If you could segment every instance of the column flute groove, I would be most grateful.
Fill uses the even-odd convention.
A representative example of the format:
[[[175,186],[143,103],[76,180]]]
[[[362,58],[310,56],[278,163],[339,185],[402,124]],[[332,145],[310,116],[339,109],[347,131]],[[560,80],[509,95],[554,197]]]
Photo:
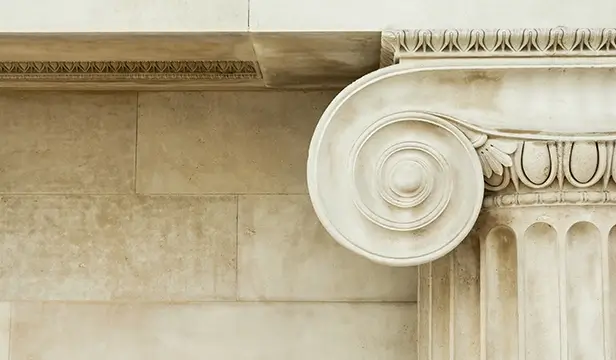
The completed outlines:
[[[559,298],[560,320],[560,325],[559,329],[560,333],[560,360],[568,360],[567,329],[567,299],[566,295],[567,283],[567,267],[566,254],[567,250],[565,232],[557,230],[558,240],[558,251],[559,273]]]
[[[449,277],[450,281],[449,284],[450,288],[449,315],[450,319],[449,332],[449,342],[451,345],[449,348],[449,360],[456,360],[456,353],[455,351],[457,342],[455,329],[457,324],[455,316],[455,308],[456,298],[455,287],[455,283],[452,279],[456,279],[456,268],[457,268],[454,256],[448,256],[449,264]]]
[[[602,303],[603,311],[603,319],[604,335],[603,344],[605,356],[606,359],[612,360],[612,350],[610,346],[611,333],[610,310],[609,306],[611,298],[609,267],[609,229],[602,229],[602,234],[601,243],[602,247],[601,256],[602,283],[603,295]]]
[[[525,294],[525,289],[527,281],[526,276],[527,273],[524,256],[518,256],[518,270],[517,274],[518,284],[518,293],[517,293],[519,304],[518,302],[520,316],[518,322],[518,360],[526,360],[526,331],[525,333],[526,325],[526,314],[527,314]],[[526,251],[524,242],[520,242],[518,246],[520,252],[524,253]],[[522,238],[522,233],[519,229],[515,229],[518,238]],[[489,271],[488,269],[484,269],[484,271]]]

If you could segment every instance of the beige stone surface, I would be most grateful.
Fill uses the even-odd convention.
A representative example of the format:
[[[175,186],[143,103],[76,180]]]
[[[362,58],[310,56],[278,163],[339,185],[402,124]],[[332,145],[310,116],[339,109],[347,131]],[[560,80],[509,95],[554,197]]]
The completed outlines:
[[[0,33],[0,61],[162,61],[239,60],[252,61],[256,60],[254,51],[249,33],[243,32],[206,32],[204,33],[92,33],[72,33],[68,34],[56,33],[28,33],[24,34],[6,33]]]
[[[0,302],[0,360],[9,360],[10,334],[11,305],[7,302]]]
[[[316,123],[321,114],[336,92],[312,92],[290,91],[286,92],[227,92],[141,93],[139,100],[139,131],[137,169],[137,192],[145,193],[306,193],[306,162],[308,146]]]
[[[235,299],[236,223],[236,197],[188,197],[84,196],[2,196],[0,203],[0,300],[87,300],[192,301],[222,299]]]
[[[98,79],[92,80],[86,79],[82,81],[71,81],[59,80],[58,77],[43,81],[34,81],[26,79],[0,81],[0,91],[53,91],[94,92],[99,92],[104,91],[115,92],[119,91],[124,92],[144,91],[142,92],[162,91],[166,92],[173,91],[243,91],[264,90],[265,85],[263,80],[260,76],[244,79],[233,79],[215,76],[210,77],[209,75],[202,79],[196,80],[170,80],[164,73],[161,76],[153,80],[146,79],[130,80],[123,79],[108,81],[104,79]]]
[[[0,94],[0,127],[2,131],[2,145],[0,149],[0,192],[23,193],[128,193],[133,191],[134,184],[136,93],[77,93],[9,92]]]
[[[522,0],[517,2],[476,0],[461,2],[452,0],[439,2],[415,0],[354,1],[350,0],[315,0],[311,1],[287,0],[131,0],[111,0],[103,2],[91,0],[59,0],[52,2],[41,0],[23,0],[5,3],[0,18],[0,32],[182,32],[268,30],[286,31],[359,30],[374,30],[402,28],[511,27],[540,27],[563,26],[597,27],[613,25],[614,4],[609,0],[591,0],[584,2],[549,0],[540,1]]]
[[[384,30],[403,28],[425,29],[462,28],[516,28],[535,27],[542,28],[559,26],[596,28],[613,26],[616,3],[610,0],[589,0],[584,2],[555,0],[543,0],[539,2],[532,0],[509,1],[503,0],[432,1],[418,0],[394,0],[372,1],[342,0],[315,0],[311,1],[287,0],[250,0],[250,31],[339,31]]]
[[[378,67],[380,50],[380,31],[358,32],[293,32],[263,33],[209,31],[205,32],[143,33],[0,33],[0,89],[79,90],[151,90],[163,91],[224,90],[246,90],[272,88],[338,89]],[[245,61],[259,69],[252,75],[236,71],[232,73],[227,69],[218,69],[207,74],[196,71],[174,71],[185,66],[194,69],[194,64],[185,64],[192,61]],[[115,64],[122,61],[173,62],[169,68],[158,62],[145,70],[132,67],[131,74],[125,71],[99,72],[100,67],[111,67],[109,61]],[[85,66],[89,70],[80,72],[48,71],[59,62],[70,62],[64,65],[71,69],[81,69]],[[28,64],[26,74],[13,72],[15,68],[23,67]],[[90,66],[85,62],[99,62],[94,66]],[[159,72],[160,68],[166,69],[163,73]]]
[[[379,62],[381,43],[381,32],[293,32],[279,33],[257,32],[251,35],[257,57],[267,86],[281,88],[304,87],[344,87],[365,74],[377,69]]]
[[[307,195],[281,195],[279,196],[241,196],[239,200],[238,259],[238,293],[240,299],[253,300],[319,300],[386,301],[417,301],[417,271],[415,267],[394,268],[376,264],[345,249],[336,243],[323,228],[316,217],[309,199]]]
[[[231,359],[238,360],[309,360],[370,359],[407,360],[415,350],[415,305],[377,304],[294,304],[218,303],[196,305],[108,305],[102,304],[20,303],[14,305],[13,328],[11,339],[11,360],[43,359],[48,360],[82,359],[95,360]]]
[[[8,2],[3,4],[3,10],[0,14],[0,32],[47,32],[51,33],[72,32],[191,32],[216,31],[245,31],[248,27],[248,0],[130,0],[109,0],[104,2],[89,0],[58,0],[51,2],[39,0],[25,0],[17,2]]]
[[[419,277],[419,287],[417,335],[418,347],[417,359],[426,360],[439,360],[443,359],[458,360],[472,360],[481,358],[481,344],[482,330],[480,302],[481,295],[480,282],[480,248],[478,236],[470,236],[461,243],[455,250],[444,257],[433,262],[418,267]],[[508,357],[491,356],[487,355],[486,359],[495,360]],[[484,321],[490,322],[495,318],[493,311]]]

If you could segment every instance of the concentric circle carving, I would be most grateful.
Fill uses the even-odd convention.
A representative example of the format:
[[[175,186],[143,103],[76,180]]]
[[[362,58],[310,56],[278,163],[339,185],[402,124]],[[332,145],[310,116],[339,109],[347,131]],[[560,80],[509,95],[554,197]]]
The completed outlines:
[[[317,128],[311,144],[308,166],[309,192],[318,216],[330,234],[342,245],[376,262],[397,266],[409,266],[428,262],[443,256],[457,246],[470,231],[476,220],[481,207],[484,187],[481,165],[473,145],[461,131],[447,120],[431,114],[419,112],[400,112],[374,119],[364,115],[351,120],[345,115],[343,107],[338,106],[338,112],[326,111]]]
[[[419,229],[431,223],[444,211],[451,195],[453,179],[443,175],[451,172],[450,165],[437,148],[417,139],[406,140],[397,135],[413,126],[419,129],[430,122],[425,119],[408,120],[403,118],[399,119],[394,115],[377,122],[360,136],[351,152],[350,168],[353,173],[354,203],[359,211],[375,224],[394,231],[406,231]],[[375,153],[381,156],[375,157]]]

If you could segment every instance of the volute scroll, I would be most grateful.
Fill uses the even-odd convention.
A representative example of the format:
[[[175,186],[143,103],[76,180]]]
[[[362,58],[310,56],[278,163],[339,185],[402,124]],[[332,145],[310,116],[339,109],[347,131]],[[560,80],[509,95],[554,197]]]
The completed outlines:
[[[613,122],[616,111],[616,29],[558,29],[406,31],[383,32],[382,68],[363,77],[347,87],[333,100],[319,121],[310,146],[307,172],[309,193],[318,218],[336,241],[352,251],[379,263],[394,266],[408,266],[428,263],[449,253],[471,232],[482,209],[509,207],[616,204],[616,133]]]
[[[390,114],[377,120],[345,127],[343,132],[339,132],[340,113],[326,111],[313,137],[308,162],[309,192],[318,217],[335,240],[347,248],[374,261],[391,266],[407,266],[425,263],[445,255],[459,244],[470,232],[479,214],[484,192],[482,166],[473,144],[466,134],[447,120],[433,114],[411,111]]]
[[[372,120],[370,116],[348,116],[345,107],[337,107],[336,99],[320,120],[311,143],[308,165],[309,192],[318,217],[335,240],[347,248],[376,262],[392,266],[413,266],[433,261],[449,253],[471,232],[482,209],[508,207],[616,204],[616,135],[612,133],[596,135],[596,141],[588,140],[586,135],[550,134],[533,137],[525,134],[480,129],[464,121],[442,114],[418,111],[400,111]]]

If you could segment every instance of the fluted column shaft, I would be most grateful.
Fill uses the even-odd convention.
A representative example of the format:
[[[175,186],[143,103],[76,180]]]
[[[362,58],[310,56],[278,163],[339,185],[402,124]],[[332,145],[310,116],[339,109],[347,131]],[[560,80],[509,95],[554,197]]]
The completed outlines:
[[[430,360],[435,359],[468,360],[479,359],[481,349],[480,344],[480,249],[478,236],[472,235],[465,240],[451,253],[433,262],[419,266],[418,333],[418,359]]]
[[[517,207],[488,209],[481,216],[474,234],[468,237],[456,250],[446,257],[420,267],[419,332],[419,360],[464,359],[511,360],[516,359],[534,360],[559,359],[593,360],[613,359],[616,354],[616,341],[612,329],[616,321],[616,298],[610,295],[610,289],[616,288],[616,209],[612,206],[585,206],[574,205],[555,207]]]

